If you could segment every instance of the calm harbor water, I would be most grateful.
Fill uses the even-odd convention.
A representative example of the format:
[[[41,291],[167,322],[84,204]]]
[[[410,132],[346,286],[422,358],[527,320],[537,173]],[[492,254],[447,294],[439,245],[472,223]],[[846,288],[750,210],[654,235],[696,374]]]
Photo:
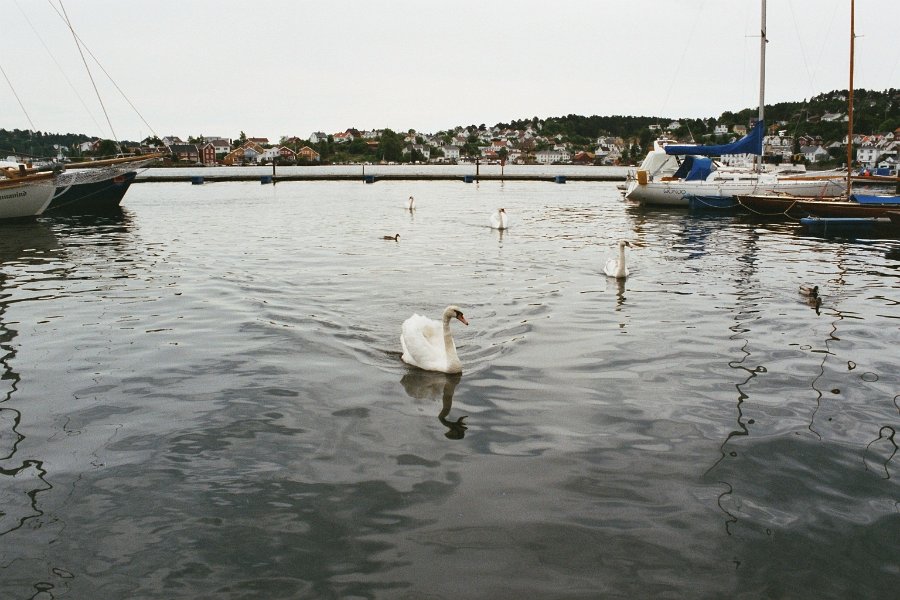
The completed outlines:
[[[900,368],[900,240],[823,240],[799,235],[793,226],[634,208],[622,200],[613,183],[410,182],[147,184],[132,185],[119,216],[58,217],[0,226],[0,598],[410,598],[884,598],[896,593],[900,531]],[[452,325],[464,371],[458,378],[417,371],[400,362],[399,324],[415,311],[435,318],[451,302],[462,307],[471,326]],[[630,239],[628,280],[618,283],[601,275],[618,239]],[[490,230],[487,215],[501,205],[512,217],[508,232]],[[801,282],[820,286],[822,305],[811,305],[797,293]],[[416,211],[404,210],[408,195],[416,197]]]

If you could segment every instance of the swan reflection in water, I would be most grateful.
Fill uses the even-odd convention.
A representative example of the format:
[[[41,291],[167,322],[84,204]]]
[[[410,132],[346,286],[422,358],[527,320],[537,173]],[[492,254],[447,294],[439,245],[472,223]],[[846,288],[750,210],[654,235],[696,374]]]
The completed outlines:
[[[443,434],[450,439],[463,439],[467,427],[464,422],[465,416],[460,417],[454,421],[448,417],[452,407],[453,396],[457,385],[461,378],[461,373],[447,374],[416,369],[407,372],[401,379],[401,384],[408,395],[413,398],[427,400],[435,399],[440,397],[442,401],[442,407],[438,415],[438,419],[448,430]]]
[[[616,290],[616,311],[620,311],[625,302],[626,298],[624,294],[625,290],[625,278],[619,278],[615,280]]]

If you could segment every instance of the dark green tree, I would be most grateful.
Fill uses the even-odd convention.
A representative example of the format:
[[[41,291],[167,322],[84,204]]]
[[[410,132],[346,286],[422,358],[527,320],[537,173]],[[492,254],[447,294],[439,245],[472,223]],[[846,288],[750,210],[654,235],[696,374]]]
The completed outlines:
[[[119,152],[119,146],[114,140],[103,139],[98,146],[97,155],[103,157],[112,157],[116,156]]]
[[[403,137],[390,129],[386,129],[381,133],[379,148],[382,160],[390,162],[398,162],[402,159],[403,153]]]

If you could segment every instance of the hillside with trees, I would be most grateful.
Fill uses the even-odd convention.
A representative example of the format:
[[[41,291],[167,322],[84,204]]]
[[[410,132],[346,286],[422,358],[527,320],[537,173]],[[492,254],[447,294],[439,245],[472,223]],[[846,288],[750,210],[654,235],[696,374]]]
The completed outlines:
[[[683,119],[673,116],[585,116],[572,114],[545,118],[534,117],[498,123],[492,129],[519,131],[539,131],[539,138],[527,141],[529,153],[563,143],[572,153],[593,151],[600,137],[617,138],[624,143],[621,161],[627,164],[639,160],[662,130],[670,137],[683,141],[723,143],[734,137],[732,133],[715,136],[715,126],[724,127],[730,132],[735,125],[749,126],[757,117],[758,109],[753,107],[704,119]],[[426,157],[415,147],[430,143],[432,159],[442,154],[440,141],[449,145],[453,139],[460,146],[461,156],[478,157],[489,128],[483,124],[457,127],[431,134],[418,133],[412,130],[402,134],[389,129],[380,130],[378,140],[365,140],[358,136],[348,143],[335,142],[332,135],[309,145],[319,154],[319,162],[405,162],[422,160]],[[847,131],[846,121],[848,94],[847,90],[834,90],[803,101],[778,103],[766,106],[766,124],[792,137],[810,136],[826,143],[843,142]],[[61,146],[70,158],[109,155],[116,146],[108,140],[93,151],[80,152],[79,145],[94,139],[84,134],[36,132],[0,129],[0,158],[10,155],[34,157],[56,157]],[[857,135],[895,132],[900,125],[900,90],[891,88],[883,91],[856,89],[854,96],[854,131]],[[299,150],[306,141],[295,137],[294,150]],[[141,144],[122,141],[122,147],[137,148]],[[234,141],[235,147],[247,138],[243,133]],[[188,137],[190,144],[202,140],[204,136]],[[668,129],[671,123],[680,123],[678,128]]]

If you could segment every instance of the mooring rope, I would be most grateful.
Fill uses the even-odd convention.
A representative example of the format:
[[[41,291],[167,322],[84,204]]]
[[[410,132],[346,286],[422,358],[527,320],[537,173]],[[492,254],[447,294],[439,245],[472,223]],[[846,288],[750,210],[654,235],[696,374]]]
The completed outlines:
[[[789,219],[794,220],[799,222],[799,219],[788,214],[791,209],[796,205],[798,201],[794,200],[789,207],[782,212],[770,213],[766,213],[755,210],[743,203],[738,200],[738,204],[748,211],[755,214],[759,216],[764,216],[768,217],[781,216],[787,217]]]

